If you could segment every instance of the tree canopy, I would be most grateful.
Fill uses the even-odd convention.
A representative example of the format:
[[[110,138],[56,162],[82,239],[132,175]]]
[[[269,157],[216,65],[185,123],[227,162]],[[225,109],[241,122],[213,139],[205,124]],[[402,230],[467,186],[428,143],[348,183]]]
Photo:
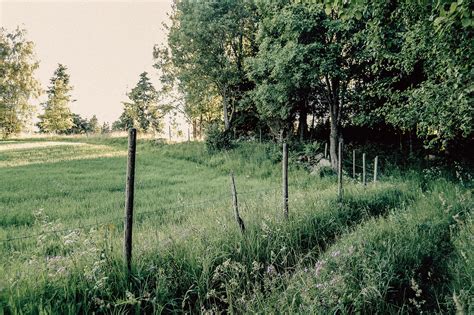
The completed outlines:
[[[118,121],[114,122],[113,129],[118,130],[127,130],[131,128],[136,128],[140,131],[144,132],[155,131],[160,131],[161,125],[160,119],[162,118],[157,102],[158,102],[158,91],[156,90],[151,82],[147,72],[142,72],[140,76],[139,80],[136,86],[127,94],[129,101],[123,103],[124,107],[124,110]]]
[[[337,163],[335,144],[349,126],[357,126],[379,130],[389,130],[402,136],[406,133],[413,134],[429,146],[443,151],[458,140],[473,138],[472,38],[473,26],[472,5],[467,1],[394,1],[340,0],[301,1],[279,0],[199,1],[179,0],[174,4],[168,36],[168,47],[155,48],[156,67],[161,71],[163,81],[180,93],[185,107],[198,109],[195,113],[201,115],[210,109],[200,104],[221,103],[219,115],[225,130],[232,128],[238,133],[254,132],[263,126],[279,137],[297,137],[304,139],[313,136],[317,124],[329,126],[332,163]]]
[[[13,134],[18,133],[28,124],[34,112],[34,108],[31,104],[31,99],[39,96],[40,90],[39,82],[34,77],[34,72],[38,67],[38,63],[35,58],[33,42],[26,39],[26,31],[18,28],[10,32],[4,28],[0,28],[0,136],[7,137]]]
[[[48,99],[43,105],[44,109],[44,113],[38,116],[40,120],[38,124],[41,131],[44,132],[59,133],[64,132],[73,126],[72,112],[69,107],[72,102],[73,102],[71,94],[70,94],[73,88],[70,84],[70,77],[67,71],[67,67],[59,63],[50,82],[50,86],[48,87],[47,94]]]

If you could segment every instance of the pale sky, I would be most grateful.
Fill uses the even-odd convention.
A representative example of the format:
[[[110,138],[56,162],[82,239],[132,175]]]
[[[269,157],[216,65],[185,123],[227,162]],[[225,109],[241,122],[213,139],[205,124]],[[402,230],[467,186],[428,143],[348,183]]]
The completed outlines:
[[[28,31],[27,38],[36,44],[35,50],[40,66],[36,74],[44,90],[49,85],[49,81],[59,62],[68,66],[71,82],[74,87],[73,96],[77,101],[71,105],[72,111],[89,118],[95,113],[101,122],[114,122],[122,112],[122,102],[127,100],[126,93],[138,82],[139,74],[145,70],[149,73],[158,89],[157,73],[153,68],[153,45],[166,42],[166,36],[161,23],[168,21],[167,14],[171,9],[172,0],[138,1],[114,1],[110,0],[94,1],[65,0],[61,1],[38,1],[0,0],[0,26],[12,29],[19,25]]]

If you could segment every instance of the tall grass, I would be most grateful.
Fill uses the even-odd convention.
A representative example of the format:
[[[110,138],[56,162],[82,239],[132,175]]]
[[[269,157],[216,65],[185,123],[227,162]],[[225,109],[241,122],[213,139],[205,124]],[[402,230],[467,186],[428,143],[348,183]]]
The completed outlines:
[[[369,220],[353,232],[345,235],[332,246],[313,264],[303,264],[291,275],[276,275],[284,285],[270,293],[263,292],[250,302],[251,306],[248,310],[263,312],[304,313],[323,314],[340,312],[345,313],[388,313],[455,312],[452,300],[453,288],[449,288],[450,272],[456,271],[454,290],[457,289],[458,311],[472,310],[472,267],[467,262],[467,257],[461,257],[451,269],[448,262],[454,258],[455,243],[459,252],[472,251],[472,243],[466,242],[466,224],[463,220],[470,216],[474,203],[470,192],[462,192],[451,184],[441,181],[433,185],[431,191],[402,211],[398,211],[385,218],[374,218]]]
[[[146,141],[138,146],[136,206],[132,278],[127,281],[122,262],[122,237],[121,214],[123,206],[124,157],[82,159],[73,161],[59,158],[57,162],[0,169],[6,179],[0,191],[1,211],[0,239],[28,233],[48,232],[102,220],[111,221],[93,228],[43,234],[37,238],[0,243],[0,305],[6,313],[122,313],[136,311],[151,313],[213,312],[310,312],[370,310],[375,312],[417,310],[415,302],[426,310],[454,309],[453,291],[459,303],[466,305],[469,294],[468,283],[473,280],[464,274],[470,270],[461,253],[472,247],[455,227],[470,210],[472,199],[463,189],[448,183],[436,183],[422,191],[418,176],[391,179],[366,187],[346,180],[344,202],[337,202],[335,178],[315,178],[294,163],[290,167],[290,220],[284,220],[281,210],[279,148],[271,144],[242,143],[234,150],[212,155],[199,143],[167,145]],[[245,236],[241,234],[232,214],[228,172],[236,172],[241,214],[247,228]],[[110,146],[117,150],[126,145],[125,139],[95,139],[86,139],[89,144]],[[434,280],[424,278],[420,270],[429,265],[424,259],[434,254],[432,270],[443,276]],[[333,289],[322,292],[316,289],[322,278],[329,283],[334,275],[342,279]],[[412,302],[406,293],[414,286],[422,286],[423,298]],[[316,277],[305,269],[313,269],[326,260],[324,271]],[[441,306],[433,302],[437,296]],[[455,273],[464,265],[461,274]]]

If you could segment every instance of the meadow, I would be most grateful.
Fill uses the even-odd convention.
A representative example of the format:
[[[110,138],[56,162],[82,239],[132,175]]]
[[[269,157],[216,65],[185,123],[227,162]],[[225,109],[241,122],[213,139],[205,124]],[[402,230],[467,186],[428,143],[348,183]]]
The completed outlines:
[[[364,186],[346,175],[344,179],[344,199],[338,202],[335,176],[313,177],[297,160],[296,149],[291,152],[289,179],[289,220],[284,220],[281,202],[281,155],[279,146],[272,143],[241,142],[232,150],[210,154],[201,142],[170,144],[139,138],[137,149],[132,274],[127,279],[122,254],[124,197],[127,140],[123,138],[63,138],[29,139],[0,142],[0,313],[10,314],[145,313],[291,313],[314,314],[341,313],[403,313],[412,312],[449,313],[474,311],[474,272],[472,208],[472,181],[452,179],[433,169],[401,169],[387,163],[378,182]],[[229,172],[235,174],[240,209],[247,231],[243,236],[233,216]]]

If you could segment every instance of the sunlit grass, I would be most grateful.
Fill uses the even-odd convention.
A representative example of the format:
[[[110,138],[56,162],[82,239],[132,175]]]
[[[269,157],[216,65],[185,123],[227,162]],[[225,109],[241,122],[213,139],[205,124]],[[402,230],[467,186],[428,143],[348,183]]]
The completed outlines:
[[[112,312],[117,313],[140,309],[147,312],[196,312],[204,310],[246,312],[276,312],[285,309],[296,312],[286,290],[288,286],[296,288],[294,272],[315,264],[319,259],[350,243],[359,246],[382,241],[385,231],[397,231],[402,237],[406,223],[396,224],[397,220],[408,222],[404,213],[414,212],[412,225],[416,227],[421,219],[437,213],[428,205],[438,206],[422,200],[437,200],[437,194],[444,190],[451,192],[446,197],[450,204],[457,205],[458,187],[445,182],[435,185],[432,192],[423,191],[416,176],[386,179],[365,187],[346,178],[344,188],[344,202],[337,202],[337,188],[333,177],[317,178],[295,164],[290,164],[290,220],[284,220],[282,212],[280,150],[275,144],[242,143],[232,151],[209,155],[201,143],[165,145],[146,140],[139,141],[137,152],[133,264],[133,279],[128,283],[122,265],[122,233],[126,156],[100,157],[94,156],[105,147],[114,152],[124,152],[127,139],[81,139],[84,145],[48,148],[59,152],[49,154],[41,149],[24,150],[32,160],[44,161],[27,165],[0,168],[0,240],[38,233],[37,237],[0,243],[0,304],[9,312],[40,313]],[[229,171],[235,172],[241,216],[246,224],[246,235],[241,234],[233,216]],[[422,234],[407,233],[403,239],[408,248],[422,241],[428,251],[437,246]],[[400,247],[398,235],[387,238],[387,246]],[[4,158],[11,162],[22,159],[21,153]],[[289,304],[284,307],[278,304],[281,292]],[[388,310],[386,301],[382,299],[377,310]],[[73,151],[87,146],[97,151]],[[444,294],[451,291],[443,287],[436,293]],[[463,290],[462,302],[470,293]],[[443,295],[443,307],[450,308]],[[77,157],[47,161],[59,157]],[[399,263],[395,255],[390,262]],[[394,275],[406,280],[407,275]],[[53,141],[73,141],[67,138]]]

